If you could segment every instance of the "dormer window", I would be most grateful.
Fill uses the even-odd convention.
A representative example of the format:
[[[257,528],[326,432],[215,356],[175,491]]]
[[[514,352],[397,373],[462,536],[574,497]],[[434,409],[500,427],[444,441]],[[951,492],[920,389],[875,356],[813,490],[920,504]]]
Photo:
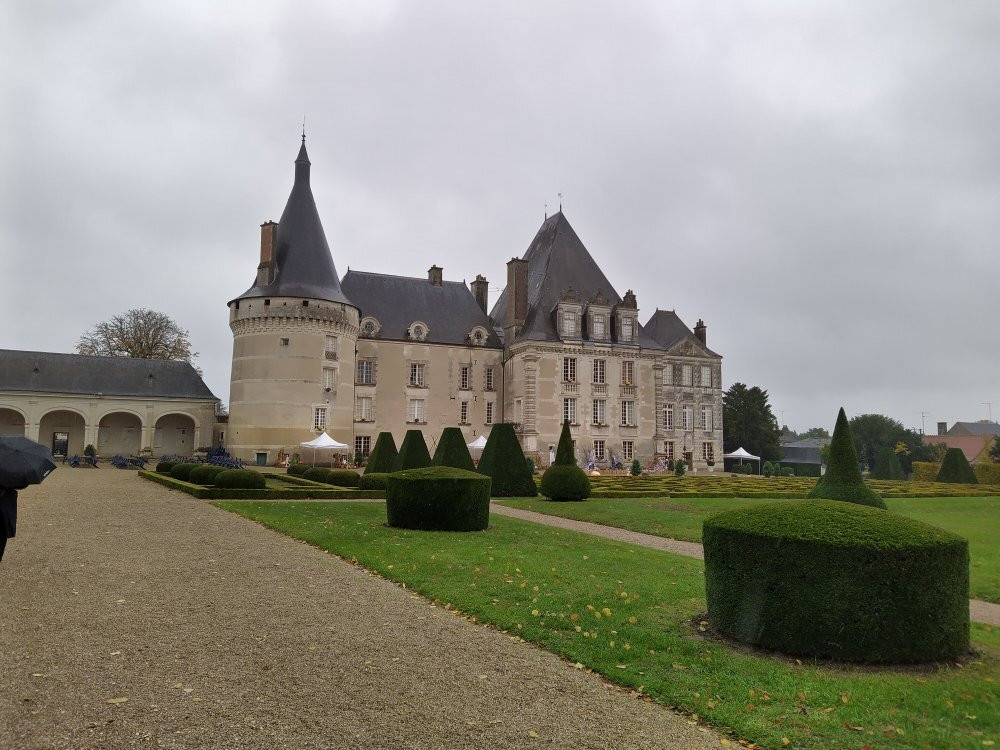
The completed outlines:
[[[365,338],[373,338],[377,337],[380,330],[380,325],[377,319],[372,317],[366,317],[362,319],[360,326],[360,335]]]
[[[574,311],[568,310],[563,310],[561,317],[561,332],[564,337],[573,337],[576,333],[576,315]]]
[[[473,346],[483,346],[487,343],[488,337],[488,333],[484,327],[477,326],[472,329],[468,335],[468,339]]]
[[[602,314],[594,314],[592,322],[592,339],[602,339],[606,338],[606,317]]]
[[[416,321],[408,328],[407,335],[409,339],[417,341],[425,341],[429,332],[427,325],[421,321]]]
[[[632,342],[634,338],[634,321],[629,317],[623,317],[621,321],[621,330],[619,338],[620,342]]]

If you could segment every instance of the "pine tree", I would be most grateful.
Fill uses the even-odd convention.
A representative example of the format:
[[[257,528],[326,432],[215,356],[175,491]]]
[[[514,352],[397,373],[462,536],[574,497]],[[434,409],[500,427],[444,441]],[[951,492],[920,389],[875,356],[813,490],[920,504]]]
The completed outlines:
[[[882,499],[864,483],[858,463],[857,455],[845,411],[842,407],[839,412],[830,447],[830,458],[826,473],[809,494],[808,498],[838,500],[882,508],[886,507]]]

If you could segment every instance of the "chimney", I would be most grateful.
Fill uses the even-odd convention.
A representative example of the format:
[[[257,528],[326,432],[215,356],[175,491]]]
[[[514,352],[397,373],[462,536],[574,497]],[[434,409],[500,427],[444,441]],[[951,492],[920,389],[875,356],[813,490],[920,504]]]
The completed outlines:
[[[442,286],[443,280],[443,269],[433,264],[428,271],[428,279],[434,286]]]
[[[507,264],[507,315],[505,327],[513,327],[519,329],[524,323],[527,311],[527,261],[519,258],[512,258]],[[517,336],[516,329],[512,335]]]
[[[707,329],[702,319],[699,319],[694,329],[694,333],[695,335],[703,345],[707,346]]]
[[[940,437],[947,434],[947,422],[937,422],[937,433]]]
[[[261,225],[261,237],[260,260],[257,271],[257,285],[265,285],[272,283],[275,273],[275,255],[278,224],[272,221],[267,221]]]
[[[477,303],[483,312],[487,314],[488,300],[488,283],[486,278],[478,273],[476,278],[471,284],[473,294]]]

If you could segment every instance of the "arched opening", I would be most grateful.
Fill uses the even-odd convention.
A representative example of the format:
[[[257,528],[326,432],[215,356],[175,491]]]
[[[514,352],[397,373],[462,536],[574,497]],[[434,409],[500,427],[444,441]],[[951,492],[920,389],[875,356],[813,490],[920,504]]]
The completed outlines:
[[[134,414],[127,412],[112,412],[101,418],[98,427],[97,451],[101,456],[126,455],[133,455],[139,453],[142,431],[141,419]]]
[[[85,447],[85,420],[80,414],[67,410],[55,410],[44,415],[39,424],[39,442],[50,448],[54,456],[82,455]]]
[[[154,432],[154,439],[153,452],[158,456],[172,455],[185,456],[190,456],[198,446],[194,445],[195,424],[193,419],[187,415],[177,414],[170,414],[160,417],[156,422]]]
[[[0,408],[0,436],[23,436],[25,433],[25,421],[23,416],[16,410],[5,408]]]

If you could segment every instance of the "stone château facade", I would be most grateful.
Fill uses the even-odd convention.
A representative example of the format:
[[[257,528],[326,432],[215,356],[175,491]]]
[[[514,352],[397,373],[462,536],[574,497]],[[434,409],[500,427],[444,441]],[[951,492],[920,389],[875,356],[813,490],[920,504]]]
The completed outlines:
[[[444,281],[442,268],[431,266],[426,279],[350,271],[339,279],[309,184],[310,164],[303,140],[296,162],[294,185],[280,221],[262,224],[260,260],[253,286],[229,303],[234,344],[227,446],[244,460],[272,463],[320,430],[366,454],[380,431],[392,431],[398,444],[407,429],[421,428],[431,450],[444,427],[459,425],[470,442],[500,421],[516,422],[525,452],[546,466],[564,420],[570,421],[579,459],[606,465],[613,459],[648,463],[659,457],[685,459],[692,468],[704,468],[722,457],[721,357],[707,348],[705,325],[700,321],[693,332],[671,311],[657,310],[643,326],[634,293],[618,295],[561,212],[545,220],[524,256],[509,261],[507,287],[488,313],[488,281],[480,275],[471,283]]]

